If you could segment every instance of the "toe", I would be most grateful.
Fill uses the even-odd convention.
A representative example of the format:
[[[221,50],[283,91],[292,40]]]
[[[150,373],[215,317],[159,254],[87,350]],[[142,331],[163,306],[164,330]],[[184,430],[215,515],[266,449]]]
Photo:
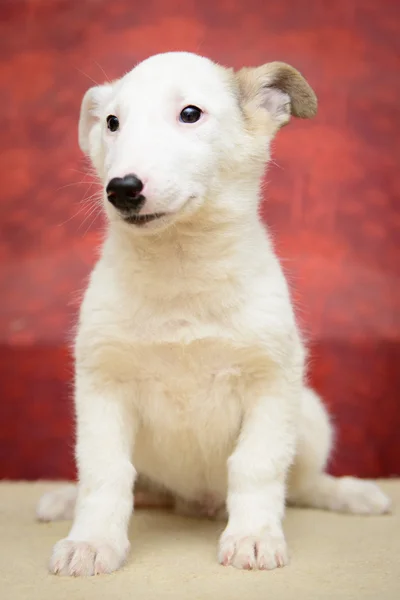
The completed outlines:
[[[91,576],[97,574],[111,573],[121,567],[126,557],[129,547],[129,542],[121,544],[120,552],[109,543],[103,543],[79,541],[75,541],[64,539],[57,543],[54,548],[50,562],[50,572],[61,575],[78,576]]]

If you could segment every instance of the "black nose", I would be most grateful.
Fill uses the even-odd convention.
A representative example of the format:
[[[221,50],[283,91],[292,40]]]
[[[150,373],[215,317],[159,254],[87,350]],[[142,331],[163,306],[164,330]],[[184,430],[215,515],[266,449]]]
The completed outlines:
[[[141,192],[144,186],[141,180],[133,174],[129,174],[122,178],[118,178],[118,177],[111,179],[107,186],[106,191],[108,199],[116,208],[123,210],[134,209],[139,210],[144,203],[145,199]]]

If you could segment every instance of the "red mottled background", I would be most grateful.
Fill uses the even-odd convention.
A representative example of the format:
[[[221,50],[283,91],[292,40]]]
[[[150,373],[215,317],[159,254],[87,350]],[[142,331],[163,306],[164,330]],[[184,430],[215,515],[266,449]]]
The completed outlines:
[[[0,477],[9,478],[69,477],[75,475],[72,457],[73,426],[71,394],[71,364],[68,347],[81,291],[94,260],[103,225],[83,198],[95,190],[77,146],[77,119],[82,95],[93,82],[119,76],[147,55],[162,51],[184,49],[205,54],[223,63],[237,67],[279,59],[293,64],[305,74],[319,95],[319,115],[314,121],[294,122],[282,131],[275,144],[274,163],[269,169],[264,215],[271,228],[292,285],[299,318],[312,346],[311,379],[329,404],[338,427],[339,444],[331,465],[332,472],[374,476],[400,475],[400,345],[400,253],[399,168],[400,46],[399,3],[392,0],[246,0],[211,0],[178,2],[173,0],[1,0],[0,7],[1,185],[0,208]]]

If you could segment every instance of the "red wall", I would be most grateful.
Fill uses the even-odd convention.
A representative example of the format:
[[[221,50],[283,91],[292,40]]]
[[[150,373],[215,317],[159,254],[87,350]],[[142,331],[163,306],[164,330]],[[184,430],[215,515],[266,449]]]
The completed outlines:
[[[270,166],[264,212],[294,291],[299,318],[312,347],[311,380],[325,397],[337,423],[340,441],[330,468],[335,472],[374,476],[400,475],[399,346],[400,333],[399,170],[400,27],[398,3],[391,0],[297,0],[236,2],[228,0],[178,1],[68,0],[3,0],[0,7],[1,187],[0,210],[0,476],[11,478],[65,477],[73,475],[72,444],[71,364],[68,355],[68,339],[74,322],[80,294],[93,261],[102,223],[81,200],[88,191],[86,167],[77,146],[77,120],[81,97],[92,82],[120,76],[140,60],[155,52],[184,49],[206,54],[220,62],[237,67],[275,60],[287,61],[303,71],[319,96],[319,116],[311,122],[294,122],[283,130],[275,143],[274,164]]]

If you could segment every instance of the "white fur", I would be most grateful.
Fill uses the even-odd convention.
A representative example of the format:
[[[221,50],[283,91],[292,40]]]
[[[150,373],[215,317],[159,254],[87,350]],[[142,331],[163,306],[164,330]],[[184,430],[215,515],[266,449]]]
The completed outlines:
[[[110,223],[101,256],[95,268],[82,305],[75,351],[76,369],[77,462],[79,471],[79,490],[74,523],[68,537],[55,546],[50,567],[53,572],[80,576],[113,571],[123,564],[129,548],[127,530],[133,504],[133,487],[138,473],[173,496],[186,513],[196,506],[206,515],[223,514],[226,505],[229,518],[219,546],[219,562],[242,568],[269,569],[287,564],[288,557],[282,526],[285,500],[308,506],[365,513],[386,512],[390,503],[374,484],[353,479],[337,480],[323,473],[329,455],[332,434],[328,416],[319,398],[304,385],[305,351],[297,328],[286,282],[267,233],[258,216],[259,188],[271,138],[279,125],[278,115],[287,114],[288,95],[279,90],[268,92],[264,129],[247,124],[234,73],[203,58],[182,52],[151,57],[118,82],[88,91],[83,102],[80,126],[80,144],[92,161],[105,187],[112,177],[134,173],[145,182],[146,201],[141,213],[166,212],[167,217],[142,226],[128,225],[103,196]],[[59,493],[45,497],[38,510],[41,520],[63,516]],[[178,114],[187,104],[195,104],[208,113],[196,125],[180,124]],[[119,116],[121,129],[111,134],[104,125],[108,113]],[[67,488],[64,516],[69,517],[73,492]],[[276,116],[269,107],[277,105]]]

